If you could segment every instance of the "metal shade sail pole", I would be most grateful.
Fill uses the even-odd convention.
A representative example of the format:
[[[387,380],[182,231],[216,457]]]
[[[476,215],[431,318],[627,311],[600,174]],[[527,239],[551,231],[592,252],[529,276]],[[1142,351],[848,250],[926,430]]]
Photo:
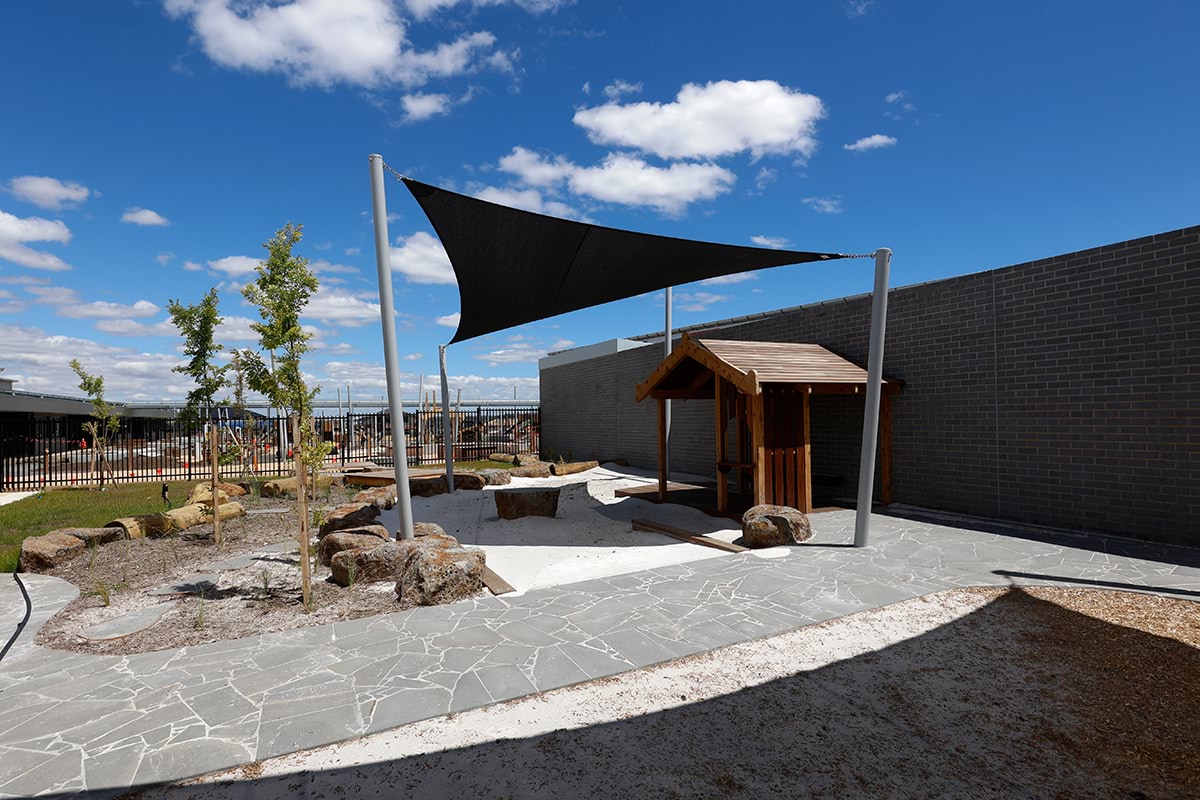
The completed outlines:
[[[443,400],[442,405],[443,429],[443,445],[447,485],[447,492],[454,493],[453,446],[453,437],[451,427],[451,413],[448,399],[449,397],[446,366],[446,345],[439,345],[439,353],[441,388]]]
[[[380,154],[370,154],[369,159],[376,255],[386,374],[386,381],[392,433],[392,455],[400,526],[396,537],[403,539],[414,539],[413,521],[407,463],[407,454],[395,327],[386,203],[384,188],[383,159]]]
[[[877,446],[881,389],[883,377],[882,370],[885,338],[890,260],[892,253],[890,249],[880,248],[875,253],[876,265],[871,317],[870,340],[858,494],[855,524],[854,547],[867,547],[873,496],[874,470]]]
[[[664,402],[664,448],[662,473],[669,483],[670,457],[671,400],[667,398]],[[664,325],[665,357],[669,357],[672,352],[672,287],[668,286],[665,290],[665,314]]]

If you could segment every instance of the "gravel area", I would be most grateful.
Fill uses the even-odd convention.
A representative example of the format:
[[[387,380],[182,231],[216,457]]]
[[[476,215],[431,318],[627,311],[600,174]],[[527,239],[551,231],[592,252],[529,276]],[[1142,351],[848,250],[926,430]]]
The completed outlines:
[[[146,792],[146,798],[351,798],[401,794],[409,798],[748,797],[1195,798],[1200,781],[1200,692],[1200,606],[1190,601],[1095,589],[1030,588],[952,590],[630,673],[412,725],[324,748],[263,761],[194,781]]]
[[[298,525],[294,498],[239,498],[250,514],[222,523],[223,546],[218,549],[213,540],[211,523],[194,527],[178,536],[112,542],[88,551],[49,573],[79,585],[81,594],[41,629],[36,641],[45,647],[94,654],[133,654],[251,636],[264,632],[294,629],[402,610],[405,606],[397,601],[394,582],[360,583],[348,589],[329,582],[330,569],[314,564],[311,583],[315,602],[312,613],[303,613],[298,543],[282,552],[268,552],[275,546],[295,541]],[[80,634],[89,627],[158,604],[171,604],[171,609],[153,626],[119,639],[91,640]],[[201,573],[220,574],[215,588],[188,595],[150,595],[148,591],[165,585],[188,581]],[[259,555],[251,566],[209,573],[209,565],[249,554]],[[348,501],[357,490],[333,488],[328,503]]]

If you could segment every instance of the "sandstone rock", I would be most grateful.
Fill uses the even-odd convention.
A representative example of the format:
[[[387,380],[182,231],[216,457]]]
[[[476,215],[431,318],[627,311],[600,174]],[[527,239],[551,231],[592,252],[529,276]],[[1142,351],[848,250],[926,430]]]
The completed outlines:
[[[485,469],[478,473],[483,478],[485,485],[506,485],[511,483],[512,476],[509,470],[503,469]]]
[[[296,491],[296,480],[293,476],[292,478],[285,478],[264,482],[260,488],[260,492],[261,496],[266,498],[279,496],[287,494],[294,494]]]
[[[413,539],[388,542],[368,549],[345,550],[332,556],[330,564],[333,580],[343,586],[349,586],[351,566],[354,572],[354,582],[376,582],[400,579],[408,559],[418,550],[456,547],[458,543],[453,537],[433,534]]]
[[[485,556],[483,551],[456,546],[452,547],[419,550],[413,553],[406,563],[401,577],[396,586],[396,591],[400,601],[424,606],[450,603],[473,596],[482,589],[482,575],[485,565]]]
[[[424,522],[414,522],[414,536],[419,537],[434,535],[443,536],[447,535],[442,527],[434,523]]]
[[[83,541],[85,545],[97,545],[127,538],[125,530],[117,525],[113,527],[89,528],[69,528],[56,530],[52,533],[67,534]]]
[[[321,538],[335,531],[358,527],[369,524],[379,515],[380,511],[373,503],[353,502],[340,505],[327,514],[320,527],[318,534]]]
[[[435,475],[433,476],[415,476],[410,478],[409,483],[411,496],[416,497],[430,497],[436,495],[447,493],[447,483],[444,475]]]
[[[482,490],[486,482],[482,476],[477,472],[467,471],[461,472],[455,471],[454,476],[454,485],[456,490]]]
[[[501,518],[509,520],[532,516],[555,517],[560,493],[560,487],[530,487],[526,488],[503,489],[495,490],[494,495],[498,513]]]
[[[387,542],[386,530],[379,526],[369,526],[369,528],[358,528],[333,532],[321,539],[318,548],[319,563],[328,567],[334,555],[343,551],[377,547]],[[385,536],[381,537],[367,530],[376,528],[383,530]]]
[[[237,497],[245,495],[247,493],[247,489],[240,484],[234,484],[218,481],[217,485],[219,489],[225,492],[230,497]]]
[[[511,454],[496,452],[488,456],[487,460],[497,462],[510,464],[515,463],[515,457]]]
[[[542,459],[537,454],[524,453],[514,455],[514,462],[516,466],[528,466],[542,463]]]
[[[56,531],[40,536],[27,538],[22,541],[19,562],[20,571],[29,572],[43,572],[62,564],[85,550],[86,546],[82,540],[72,535]]]
[[[744,545],[751,548],[762,548],[804,542],[812,537],[812,530],[807,516],[798,510],[788,507],[765,504],[755,506],[746,511],[742,518],[743,541]]]
[[[368,488],[354,495],[353,502],[370,503],[382,511],[390,510],[396,504],[397,494],[394,485]]]
[[[194,487],[190,492],[184,505],[189,505],[204,504],[211,507],[213,505],[211,487],[209,483],[201,483]],[[230,495],[218,485],[217,493],[219,503],[223,504],[231,502]]]
[[[551,476],[550,464],[543,462],[537,462],[537,463],[510,468],[509,471],[512,477],[521,477],[546,478]]]
[[[585,461],[583,462],[557,463],[551,463],[551,471],[555,476],[574,474],[598,467],[599,461]]]

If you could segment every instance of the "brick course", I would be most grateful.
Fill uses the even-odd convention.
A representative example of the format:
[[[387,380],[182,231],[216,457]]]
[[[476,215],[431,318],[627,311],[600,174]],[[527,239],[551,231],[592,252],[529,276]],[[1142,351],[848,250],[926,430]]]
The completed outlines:
[[[956,512],[1200,545],[1200,230],[1198,226],[1014,266],[891,290],[884,372],[906,383],[893,405],[894,499],[898,502]],[[653,468],[657,463],[655,403],[634,403],[634,388],[662,360],[661,346],[650,346],[541,371],[542,446],[578,458],[624,457],[634,466]],[[865,366],[871,297],[865,295],[814,305],[720,329],[713,338],[818,343]],[[838,396],[814,402],[812,424],[814,473],[843,475],[849,495],[854,495],[863,399]],[[714,475],[713,402],[677,400],[673,405],[673,467],[682,471]]]

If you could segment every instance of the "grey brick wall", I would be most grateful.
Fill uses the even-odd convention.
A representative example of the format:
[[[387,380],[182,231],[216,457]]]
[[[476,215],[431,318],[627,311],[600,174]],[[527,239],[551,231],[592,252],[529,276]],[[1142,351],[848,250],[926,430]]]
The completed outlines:
[[[891,290],[885,372],[906,382],[893,407],[893,493],[897,502],[965,513],[1200,545],[1200,226],[995,270]],[[543,447],[577,457],[625,457],[633,465],[651,468],[657,463],[654,403],[634,404],[633,389],[661,361],[661,347],[647,347],[542,371]],[[858,363],[866,364],[870,301],[869,295],[810,306],[720,330],[713,338],[819,343]],[[813,404],[812,429],[814,473],[841,475],[854,494],[863,401],[853,397],[830,397]],[[712,401],[674,402],[673,462],[678,470],[714,474]]]

